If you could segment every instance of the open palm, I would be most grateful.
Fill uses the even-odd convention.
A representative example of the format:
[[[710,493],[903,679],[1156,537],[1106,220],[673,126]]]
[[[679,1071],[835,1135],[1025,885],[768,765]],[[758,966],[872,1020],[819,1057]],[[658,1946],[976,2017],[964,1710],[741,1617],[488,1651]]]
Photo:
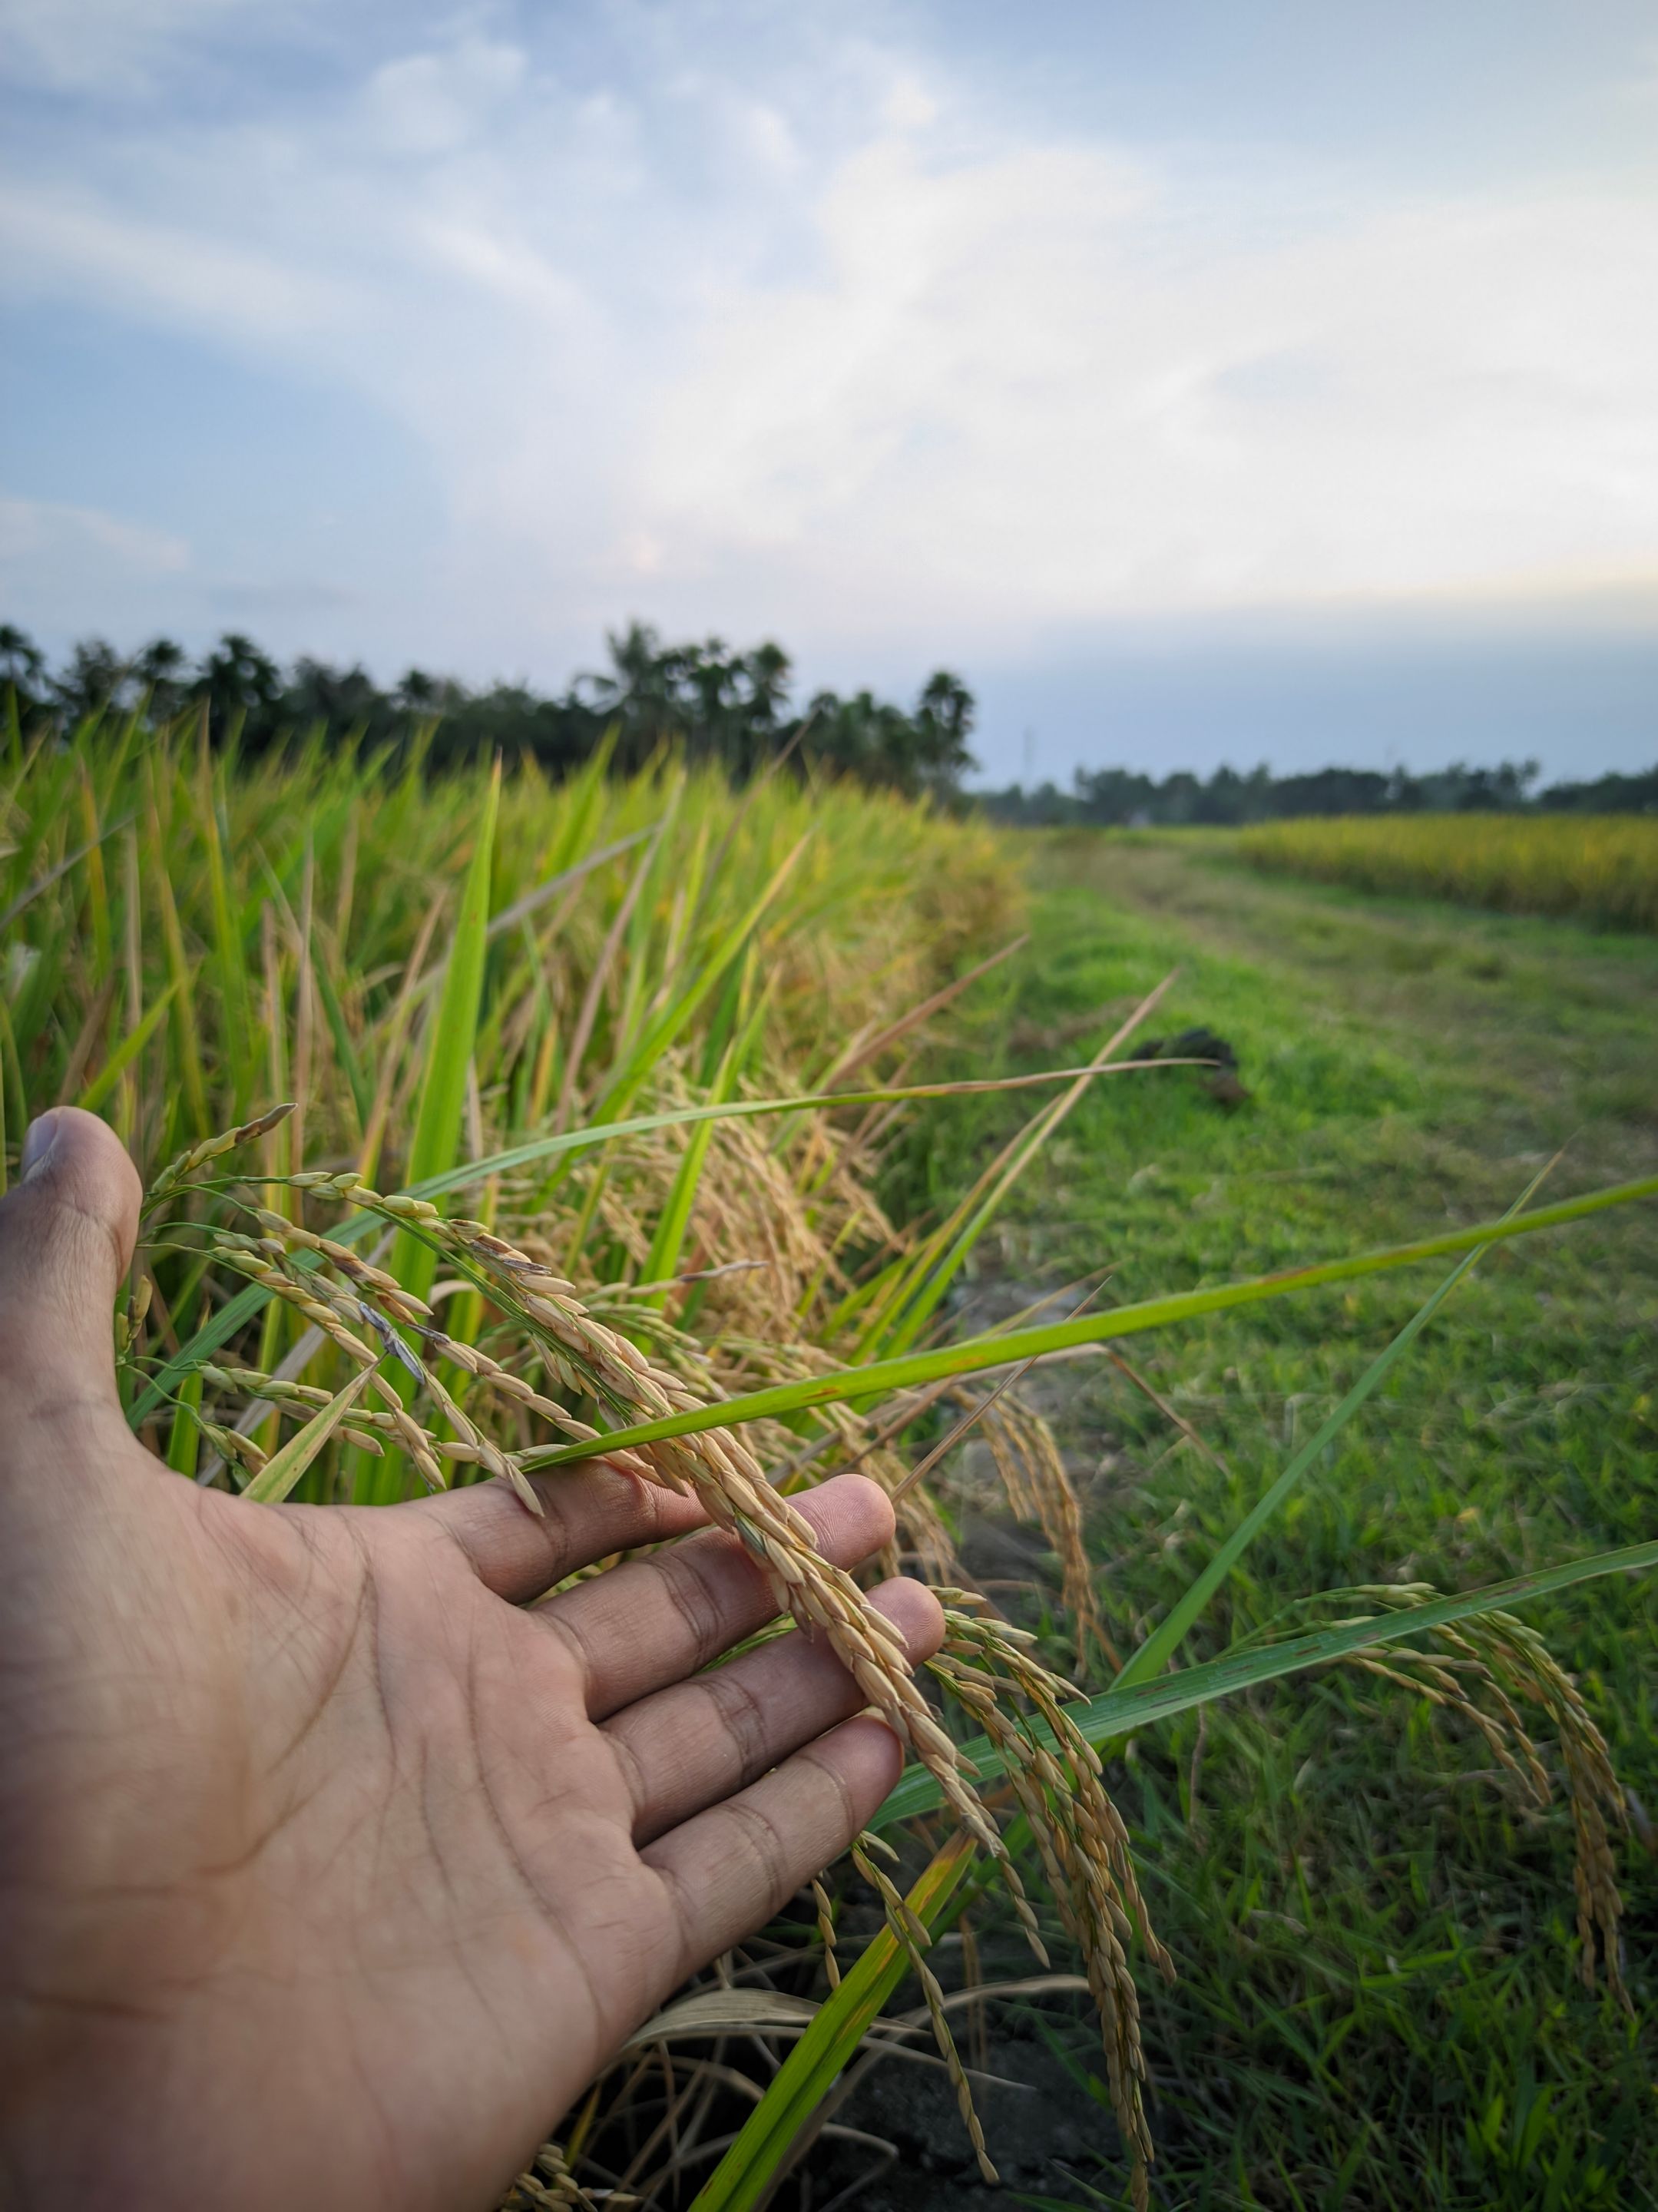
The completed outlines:
[[[63,1109],[31,1131],[24,1181],[0,1206],[0,2192],[7,2202],[326,2208],[484,2207],[616,2046],[682,1978],[764,1922],[865,1823],[898,1775],[901,1751],[827,1647],[796,1632],[703,1674],[697,1672],[775,1610],[762,1575],[732,1540],[708,1530],[525,1608],[575,1568],[698,1527],[696,1506],[601,1464],[541,1479],[543,1522],[495,1484],[380,1511],[252,1505],[166,1474],[126,1430],[115,1395],[108,1316],[137,1231],[137,1179],[115,1138],[93,1118]],[[875,1486],[847,1476],[803,1502],[827,1555],[850,1566],[887,1540],[891,1511]],[[937,1646],[942,1617],[919,1584],[898,1581],[877,1595],[918,1656]]]

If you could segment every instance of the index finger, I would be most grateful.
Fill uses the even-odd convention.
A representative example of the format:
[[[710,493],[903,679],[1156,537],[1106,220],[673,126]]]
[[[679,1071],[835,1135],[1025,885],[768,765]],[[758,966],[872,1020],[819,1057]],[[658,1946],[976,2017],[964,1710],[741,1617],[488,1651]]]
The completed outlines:
[[[505,1480],[495,1480],[396,1506],[395,1513],[434,1523],[459,1547],[486,1587],[511,1602],[527,1604],[574,1571],[616,1553],[636,1549],[706,1525],[707,1515],[698,1502],[600,1459],[530,1477],[543,1507],[540,1518],[528,1511]]]

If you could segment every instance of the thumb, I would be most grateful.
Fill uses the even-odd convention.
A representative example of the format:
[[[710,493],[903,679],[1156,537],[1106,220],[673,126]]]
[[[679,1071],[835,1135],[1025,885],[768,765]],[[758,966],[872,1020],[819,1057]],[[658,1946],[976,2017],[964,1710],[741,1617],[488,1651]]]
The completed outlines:
[[[142,1192],[133,1164],[113,1132],[94,1115],[63,1107],[41,1116],[28,1129],[23,1144],[21,1182],[0,1203],[0,1395],[10,1413],[28,1415],[88,1405],[117,1408],[112,1325],[112,1302],[133,1253]]]

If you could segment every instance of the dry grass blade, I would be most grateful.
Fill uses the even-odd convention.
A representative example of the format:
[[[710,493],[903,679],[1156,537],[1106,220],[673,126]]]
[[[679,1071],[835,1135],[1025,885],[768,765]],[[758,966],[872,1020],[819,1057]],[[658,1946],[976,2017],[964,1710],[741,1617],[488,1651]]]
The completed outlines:
[[[910,1034],[920,1024],[953,1004],[967,989],[1023,948],[1030,941],[1026,932],[915,1006],[896,1020],[867,1037],[855,1038],[827,1070],[816,1087],[827,1091]]]
[[[1223,1457],[1156,1388],[1113,1346],[1108,1343],[1101,1347],[1110,1362],[1203,1456],[1230,1477],[1230,1471]]]
[[[965,1436],[987,1416],[999,1399],[1029,1372],[1035,1361],[1029,1358],[1012,1370],[987,1395],[969,1408],[935,1446],[907,1474],[891,1494],[896,1504],[912,1488],[923,1480]]]

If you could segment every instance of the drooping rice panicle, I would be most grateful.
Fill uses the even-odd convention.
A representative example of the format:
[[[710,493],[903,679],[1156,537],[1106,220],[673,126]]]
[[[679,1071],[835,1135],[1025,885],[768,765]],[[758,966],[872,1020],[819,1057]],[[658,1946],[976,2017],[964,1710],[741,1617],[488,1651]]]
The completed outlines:
[[[889,1926],[920,1981],[937,2046],[955,2089],[958,2108],[983,2179],[988,2186],[999,2186],[999,2176],[990,2158],[968,2079],[949,2026],[941,1988],[926,1955],[932,1940],[887,1874],[875,1863],[861,1844],[853,1845],[850,1856],[859,1873],[881,1899]]]
[[[1623,1977],[1619,1941],[1623,1906],[1611,1838],[1627,1826],[1627,1805],[1604,1737],[1588,1713],[1581,1694],[1536,1632],[1511,1614],[1495,1610],[1455,1626],[1435,1629],[1428,1650],[1401,1644],[1391,1648],[1386,1660],[1369,1653],[1353,1654],[1347,1663],[1403,1686],[1442,1710],[1455,1711],[1479,1729],[1494,1756],[1538,1806],[1547,1804],[1552,1791],[1543,1759],[1516,1709],[1515,1698],[1540,1708],[1556,1733],[1575,1843],[1574,1877],[1580,1976],[1592,1988],[1601,1964],[1609,1986],[1626,2012],[1633,2009]],[[1401,1610],[1441,1595],[1431,1584],[1364,1586],[1355,1594]]]
[[[1130,1855],[1127,1831],[1103,1784],[1101,1760],[1063,1707],[1075,1691],[1035,1657],[1028,1634],[968,1608],[980,1602],[969,1592],[946,1591],[946,1643],[930,1667],[949,1692],[971,1713],[1004,1760],[1006,1777],[1029,1823],[1063,1924],[1084,1955],[1090,1987],[1101,2017],[1111,2105],[1131,2160],[1131,2185],[1137,2210],[1148,2202],[1148,2169],[1154,2153],[1142,2103],[1145,2069],[1140,2035],[1139,2000],[1125,1948],[1137,1930],[1158,1972],[1172,1980],[1173,1965],[1151,1927]],[[1052,1733],[1052,1749],[1021,1717],[1021,1705],[1028,1706]]]

